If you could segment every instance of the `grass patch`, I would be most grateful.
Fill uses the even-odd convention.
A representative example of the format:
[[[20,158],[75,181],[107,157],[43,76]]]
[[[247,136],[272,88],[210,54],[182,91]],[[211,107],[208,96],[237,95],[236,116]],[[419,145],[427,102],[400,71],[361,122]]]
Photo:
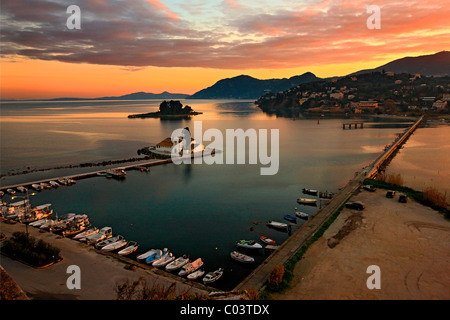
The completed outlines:
[[[52,246],[42,240],[36,240],[35,238],[28,235],[24,232],[15,232],[11,238],[4,241],[4,244],[1,249],[1,252],[12,258],[25,263],[33,267],[40,268],[56,262],[62,259],[60,255],[60,249]]]

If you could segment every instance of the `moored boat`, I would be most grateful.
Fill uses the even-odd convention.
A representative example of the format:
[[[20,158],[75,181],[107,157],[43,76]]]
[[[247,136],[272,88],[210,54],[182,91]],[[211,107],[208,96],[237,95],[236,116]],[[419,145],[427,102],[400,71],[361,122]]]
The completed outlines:
[[[199,258],[192,262],[189,262],[183,266],[181,271],[177,274],[180,276],[188,275],[189,274],[194,272],[203,266],[204,263],[203,262],[201,258]]]
[[[60,185],[55,181],[50,181],[49,184],[54,188],[58,188]]]
[[[25,193],[29,190],[28,189],[22,186],[20,186],[16,188],[19,192],[24,193]]]
[[[159,259],[164,255],[168,253],[168,249],[166,248],[162,249],[164,250],[159,250],[159,249],[154,253],[144,260],[146,264],[151,264],[155,261]]]
[[[120,249],[127,245],[128,241],[121,236],[119,235],[116,241],[109,244],[100,249],[103,251],[112,251]]]
[[[305,188],[302,189],[303,194],[314,195],[318,196],[316,195],[318,195],[318,190],[309,189]]]
[[[241,253],[236,251],[234,251],[230,253],[231,258],[240,262],[247,263],[251,263],[255,262],[255,259],[252,257]]]
[[[170,252],[166,252],[168,253],[164,255],[159,259],[154,261],[152,265],[152,266],[157,267],[163,267],[169,263],[175,260],[175,256]]]
[[[285,216],[284,214],[284,219],[290,222],[296,223],[297,221],[296,217],[286,214]]]
[[[260,244],[253,240],[239,240],[241,241],[237,241],[236,244],[239,248],[240,247],[248,249],[262,249],[262,247]]]
[[[199,278],[205,274],[205,270],[201,269],[198,270],[189,274],[187,277],[189,280],[195,280]]]
[[[15,193],[17,192],[13,189],[8,189],[6,190],[8,194],[13,195],[17,194]]]
[[[104,247],[109,245],[110,244],[115,243],[115,242],[120,240],[124,238],[123,237],[119,235],[117,236],[111,237],[98,242],[95,245],[96,248],[100,250]]]
[[[276,243],[276,241],[266,236],[262,236],[261,235],[260,240],[263,242],[270,245],[275,245]]]
[[[317,199],[305,198],[300,198],[298,200],[297,198],[297,202],[300,204],[311,205],[316,205],[317,203]]]
[[[153,249],[149,250],[143,254],[140,255],[135,259],[140,260],[145,260],[150,256],[156,253],[157,249]]]
[[[88,237],[96,234],[100,231],[99,230],[98,228],[91,228],[91,229],[84,231],[83,232],[78,234],[73,237],[74,240],[85,241],[86,241],[87,236]]]
[[[206,275],[203,279],[203,283],[207,284],[212,283],[216,281],[221,278],[224,272],[225,271],[221,268],[218,268],[220,269],[207,273]]]
[[[173,271],[178,269],[182,267],[189,262],[189,258],[187,255],[183,255],[183,256],[178,258],[166,266],[165,269],[168,271]]]
[[[302,219],[308,220],[309,218],[309,214],[304,212],[296,211],[295,213],[297,217],[301,218]]]
[[[139,246],[136,241],[130,241],[127,246],[123,249],[118,252],[118,255],[128,255],[134,252],[138,249]]]
[[[112,237],[112,228],[110,227],[104,227],[97,233],[86,238],[86,242],[89,244],[94,244],[101,241]]]
[[[267,224],[267,226],[272,227],[278,229],[286,229],[288,228],[288,224],[274,221],[268,221]]]
[[[39,184],[32,184],[31,186],[34,190],[39,191],[43,190],[45,188]]]

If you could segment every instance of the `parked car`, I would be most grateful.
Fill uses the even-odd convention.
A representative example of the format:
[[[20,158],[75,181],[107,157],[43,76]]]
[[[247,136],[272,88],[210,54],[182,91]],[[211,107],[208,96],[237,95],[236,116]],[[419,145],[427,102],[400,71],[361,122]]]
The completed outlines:
[[[386,197],[387,198],[394,198],[394,197],[396,193],[395,191],[389,190],[388,192],[387,190]]]
[[[376,188],[374,186],[370,185],[365,185],[364,184],[363,189],[367,191],[374,192],[376,191]]]
[[[365,207],[362,203],[358,202],[353,202],[349,203],[346,203],[346,208],[359,210],[363,210]]]
[[[407,196],[405,194],[401,194],[399,197],[399,200],[398,201],[402,203],[407,203]]]

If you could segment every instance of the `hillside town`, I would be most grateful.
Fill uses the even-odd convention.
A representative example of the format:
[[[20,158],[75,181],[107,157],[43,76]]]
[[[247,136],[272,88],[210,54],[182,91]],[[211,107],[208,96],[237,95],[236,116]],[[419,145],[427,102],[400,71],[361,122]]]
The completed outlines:
[[[329,114],[343,115],[374,114],[385,114],[418,116],[425,113],[448,114],[450,97],[450,77],[427,77],[420,74],[398,74],[384,71],[348,76],[329,80],[306,83],[282,92],[274,93],[267,93],[255,102],[263,111],[283,116],[295,115],[299,113],[324,115]]]

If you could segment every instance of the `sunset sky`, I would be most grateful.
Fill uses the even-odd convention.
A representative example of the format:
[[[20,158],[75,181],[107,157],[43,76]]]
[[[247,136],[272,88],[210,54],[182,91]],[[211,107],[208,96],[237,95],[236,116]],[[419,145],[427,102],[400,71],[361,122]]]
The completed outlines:
[[[163,91],[192,94],[224,78],[245,74],[262,79],[292,77],[309,71],[320,77],[345,75],[362,69],[373,68],[402,57],[429,54],[450,49],[450,8],[447,1],[436,0],[406,1],[377,0],[371,1],[340,0],[333,1],[277,0],[23,0],[2,0],[1,8],[1,99],[30,99],[68,97],[91,97],[116,96],[139,91],[158,93]],[[69,30],[66,25],[69,15],[66,11],[69,5],[78,5],[81,10],[81,30]],[[381,9],[381,30],[368,30],[366,23],[371,14],[366,11],[368,5],[378,5]]]

